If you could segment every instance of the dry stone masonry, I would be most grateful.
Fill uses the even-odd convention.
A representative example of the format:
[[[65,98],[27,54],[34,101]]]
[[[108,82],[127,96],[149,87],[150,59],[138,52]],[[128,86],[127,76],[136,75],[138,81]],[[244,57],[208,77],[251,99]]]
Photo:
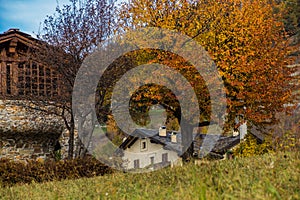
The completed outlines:
[[[67,147],[68,134],[65,130],[61,119],[52,115],[45,115],[42,111],[26,108],[26,105],[32,104],[27,101],[9,100],[0,100],[0,158],[7,158],[21,160],[53,157],[54,150],[60,150],[67,151],[63,148]]]

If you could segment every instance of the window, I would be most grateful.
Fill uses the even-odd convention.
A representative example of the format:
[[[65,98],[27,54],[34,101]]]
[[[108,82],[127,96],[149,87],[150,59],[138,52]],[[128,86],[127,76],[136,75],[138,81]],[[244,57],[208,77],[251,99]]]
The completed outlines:
[[[139,161],[139,159],[135,160],[134,161],[134,168],[136,169],[140,168]]]
[[[43,66],[39,66],[39,76],[42,77],[44,76],[44,67]]]
[[[153,167],[154,163],[154,157],[152,157],[154,156],[150,157],[150,162]]]
[[[11,94],[11,68],[10,64],[7,64],[6,69],[6,91],[7,89],[6,93],[8,94]]]
[[[28,64],[26,64],[25,74],[26,76],[30,76],[31,74],[30,65]]]
[[[147,149],[147,143],[146,139],[142,139],[141,142],[141,151],[146,151]]]
[[[162,162],[164,163],[168,162],[168,153],[164,153],[163,155],[162,153]]]

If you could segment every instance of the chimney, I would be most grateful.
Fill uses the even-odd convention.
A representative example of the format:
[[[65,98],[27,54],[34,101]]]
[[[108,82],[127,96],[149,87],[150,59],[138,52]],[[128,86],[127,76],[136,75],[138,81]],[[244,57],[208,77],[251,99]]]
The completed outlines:
[[[159,129],[159,136],[164,137],[168,136],[167,135],[167,131],[165,126],[161,126]]]
[[[173,143],[177,143],[177,137],[176,133],[172,132],[171,135],[171,142]]]
[[[241,140],[244,139],[247,133],[247,122],[244,122],[239,128],[240,138]]]

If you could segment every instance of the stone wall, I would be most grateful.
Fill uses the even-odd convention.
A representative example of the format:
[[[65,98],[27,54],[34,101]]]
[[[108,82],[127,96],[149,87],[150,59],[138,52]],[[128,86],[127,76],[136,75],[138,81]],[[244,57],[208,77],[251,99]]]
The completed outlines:
[[[28,101],[13,100],[0,100],[0,158],[6,157],[8,158],[21,160],[43,158],[49,158],[54,156],[54,150],[61,149],[62,157],[66,156],[67,149],[68,133],[64,128],[63,121],[58,117],[54,115],[45,115],[45,113],[36,109],[27,108],[28,104],[32,107],[36,106]],[[47,109],[53,109],[55,108],[47,107]]]
[[[40,158],[44,159],[49,158],[54,158],[54,152],[56,141],[51,139],[47,140],[39,140],[35,138],[24,137],[22,138],[14,138],[10,136],[6,137],[1,138],[0,144],[1,150],[0,154],[1,153],[0,157],[3,158],[3,157],[15,160],[19,160],[36,159]]]

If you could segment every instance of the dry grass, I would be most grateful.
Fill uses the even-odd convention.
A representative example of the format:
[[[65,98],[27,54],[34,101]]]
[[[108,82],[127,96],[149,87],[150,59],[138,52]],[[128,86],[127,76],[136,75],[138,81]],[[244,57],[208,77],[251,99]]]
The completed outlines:
[[[294,152],[292,153],[283,153],[266,155],[247,158],[240,158],[233,160],[217,161],[195,165],[191,163],[182,167],[168,168],[150,173],[136,174],[119,172],[101,177],[86,179],[59,181],[49,182],[41,184],[33,183],[29,185],[16,186],[9,188],[0,188],[0,199],[300,199],[300,152]]]

